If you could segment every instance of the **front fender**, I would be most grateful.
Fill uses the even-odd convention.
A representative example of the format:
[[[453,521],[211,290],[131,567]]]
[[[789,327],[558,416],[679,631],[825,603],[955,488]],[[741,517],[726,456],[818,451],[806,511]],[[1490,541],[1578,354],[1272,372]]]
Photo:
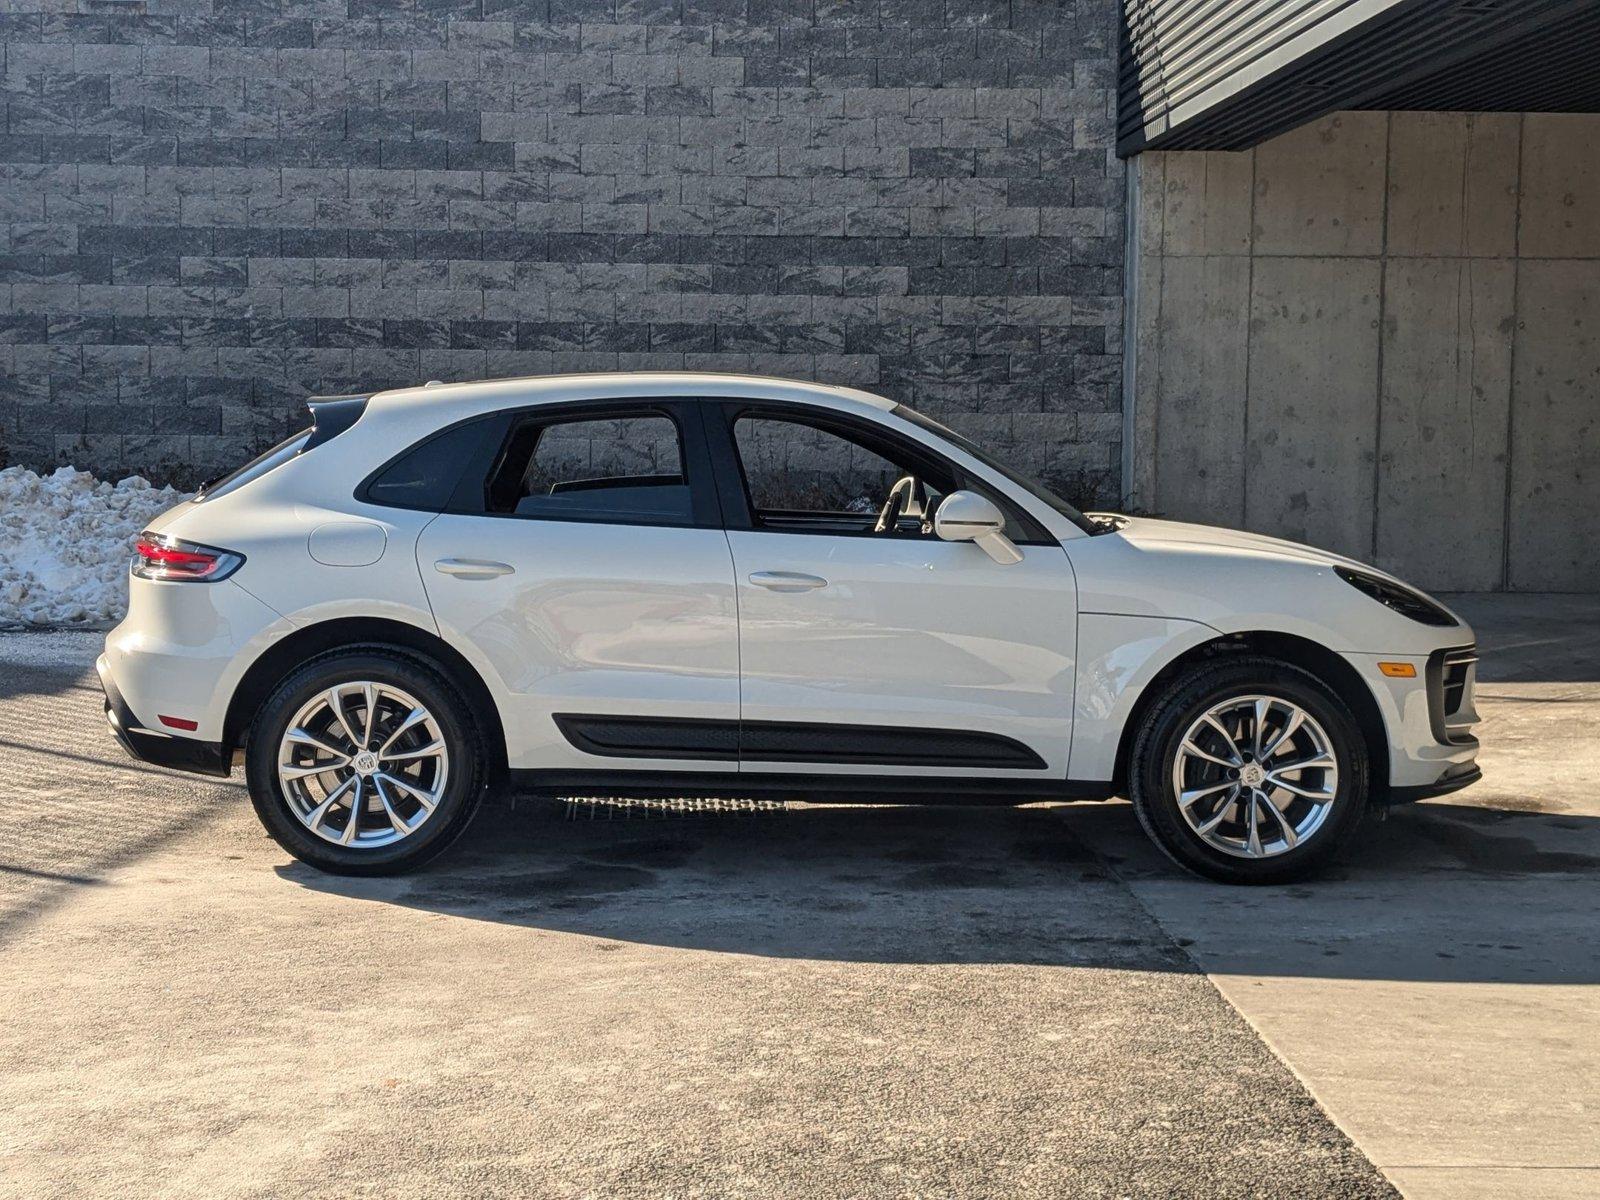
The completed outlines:
[[[1129,532],[1147,531],[1142,537],[1116,532],[1075,542],[1067,548],[1079,583],[1080,607],[1087,612],[1114,613],[1195,621],[1223,634],[1269,632],[1301,638],[1338,653],[1413,655],[1471,643],[1471,630],[1464,625],[1442,627],[1422,625],[1363,595],[1335,573],[1347,560],[1308,548],[1221,530],[1212,531],[1160,522],[1135,522]],[[1166,539],[1160,532],[1169,528],[1215,535],[1215,541]]]
[[[1068,776],[1075,781],[1109,781],[1114,777],[1118,750],[1126,724],[1141,695],[1157,675],[1179,656],[1218,637],[1218,631],[1205,623],[1177,618],[1087,612],[1080,614],[1078,626],[1079,665]]]

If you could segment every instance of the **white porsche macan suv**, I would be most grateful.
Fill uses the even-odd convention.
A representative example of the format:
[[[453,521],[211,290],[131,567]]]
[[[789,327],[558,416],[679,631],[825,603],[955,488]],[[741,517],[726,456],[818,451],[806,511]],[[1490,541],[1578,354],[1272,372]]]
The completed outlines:
[[[612,374],[437,385],[311,402],[313,426],[163,515],[139,541],[128,612],[98,662],[111,728],[127,751],[148,762],[225,777],[240,760],[258,816],[285,851],[323,870],[366,875],[404,871],[440,853],[464,830],[488,788],[505,782],[558,795],[705,795],[923,803],[1129,797],[1148,834],[1178,863],[1217,880],[1272,883],[1305,876],[1333,857],[1371,806],[1450,792],[1477,780],[1472,631],[1430,597],[1362,564],[1283,540],[1159,520],[1080,512],[963,438],[903,406],[858,390],[728,374]]]

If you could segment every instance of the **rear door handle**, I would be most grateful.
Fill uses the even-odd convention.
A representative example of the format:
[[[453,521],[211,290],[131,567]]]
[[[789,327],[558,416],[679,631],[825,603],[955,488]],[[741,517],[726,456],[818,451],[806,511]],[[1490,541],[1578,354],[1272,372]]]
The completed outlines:
[[[751,584],[777,592],[803,592],[826,587],[828,582],[820,577],[803,573],[780,571],[762,571],[753,573],[748,577]]]
[[[513,573],[514,569],[511,565],[497,561],[447,558],[436,561],[435,568],[437,572],[465,579],[487,579]]]

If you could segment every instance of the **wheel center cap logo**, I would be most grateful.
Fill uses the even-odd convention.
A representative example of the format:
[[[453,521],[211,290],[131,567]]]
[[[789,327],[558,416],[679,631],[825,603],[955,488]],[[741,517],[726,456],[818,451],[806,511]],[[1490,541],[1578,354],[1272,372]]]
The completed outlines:
[[[1265,779],[1265,771],[1258,763],[1250,763],[1242,768],[1240,774],[1240,780],[1245,786],[1256,787],[1263,783]]]
[[[368,750],[363,750],[356,755],[353,760],[353,765],[356,771],[363,775],[370,775],[378,770],[378,759],[376,754]]]

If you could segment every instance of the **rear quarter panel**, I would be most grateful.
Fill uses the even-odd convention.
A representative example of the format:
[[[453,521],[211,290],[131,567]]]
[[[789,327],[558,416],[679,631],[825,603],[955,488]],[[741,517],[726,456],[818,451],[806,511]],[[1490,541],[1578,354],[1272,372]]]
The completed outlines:
[[[183,506],[169,514],[160,531],[175,537],[241,552],[246,560],[231,580],[295,626],[350,616],[387,618],[438,631],[416,566],[415,547],[420,534],[435,513],[369,505],[356,501],[352,493],[371,468],[371,454],[345,452],[340,444],[355,430],[280,467],[241,490]],[[316,536],[318,557],[312,557],[312,538]]]

